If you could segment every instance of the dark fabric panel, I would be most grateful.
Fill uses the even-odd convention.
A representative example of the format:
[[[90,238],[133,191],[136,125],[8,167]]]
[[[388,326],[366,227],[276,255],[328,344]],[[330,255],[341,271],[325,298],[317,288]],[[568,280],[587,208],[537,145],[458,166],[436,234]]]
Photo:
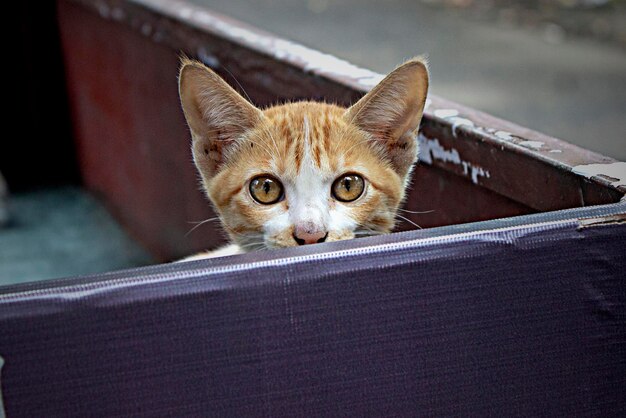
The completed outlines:
[[[319,244],[312,246],[295,247],[267,252],[263,251],[245,254],[232,257],[220,258],[202,261],[188,262],[184,266],[174,263],[168,263],[124,270],[109,272],[101,274],[29,282],[7,286],[0,286],[0,294],[18,293],[30,290],[38,290],[83,284],[90,284],[99,282],[133,278],[133,281],[141,281],[147,276],[177,274],[180,270],[207,267],[219,267],[258,262],[274,262],[278,259],[303,256],[318,255],[324,253],[342,251],[352,251],[361,248],[390,244],[402,241],[429,238],[440,238],[445,236],[505,228],[522,226],[541,223],[608,216],[626,213],[626,201],[615,204],[577,208],[476,222],[451,225],[440,227],[394,233],[372,237]]]
[[[623,258],[626,253],[626,229],[623,206],[593,209],[570,219],[506,225],[454,233],[445,228],[379,237],[366,246],[345,245],[344,250],[304,254],[312,248],[136,270],[109,275],[106,280],[74,279],[49,286],[4,289],[0,295],[0,354],[4,359],[2,388],[7,416],[296,416],[326,415],[527,416],[619,416],[624,414],[623,392],[626,382],[626,296]],[[602,217],[597,221],[579,221],[577,217]]]

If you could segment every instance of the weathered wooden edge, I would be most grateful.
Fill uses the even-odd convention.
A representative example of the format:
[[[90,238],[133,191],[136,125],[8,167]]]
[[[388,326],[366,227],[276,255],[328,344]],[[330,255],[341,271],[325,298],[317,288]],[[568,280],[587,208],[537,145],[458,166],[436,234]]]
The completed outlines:
[[[626,165],[613,159],[430,94],[419,139],[421,144],[420,163],[436,166],[466,178],[474,183],[541,211],[616,202],[626,193],[626,184],[611,177],[609,169]],[[129,26],[154,41],[199,58],[209,65],[218,67],[222,64],[209,47],[203,48],[202,36],[221,39],[241,49],[246,49],[266,61],[265,65],[251,63],[245,71],[259,73],[254,76],[268,88],[278,88],[283,77],[279,72],[287,67],[309,77],[317,83],[329,82],[345,92],[344,97],[357,97],[367,91],[381,79],[381,75],[332,56],[275,36],[268,33],[183,0],[70,0],[97,12],[103,19],[110,19]],[[248,64],[239,62],[244,67]]]

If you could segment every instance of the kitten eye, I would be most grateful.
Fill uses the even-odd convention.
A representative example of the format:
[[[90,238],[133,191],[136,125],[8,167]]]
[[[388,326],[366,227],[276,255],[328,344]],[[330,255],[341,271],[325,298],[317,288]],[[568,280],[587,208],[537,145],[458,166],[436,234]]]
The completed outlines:
[[[278,202],[283,196],[283,186],[278,180],[266,175],[262,175],[252,179],[249,186],[249,190],[252,197],[259,203],[269,205]]]
[[[364,190],[364,181],[362,177],[356,174],[346,174],[337,178],[332,185],[332,195],[336,200],[344,202],[350,202],[355,200],[360,197]]]

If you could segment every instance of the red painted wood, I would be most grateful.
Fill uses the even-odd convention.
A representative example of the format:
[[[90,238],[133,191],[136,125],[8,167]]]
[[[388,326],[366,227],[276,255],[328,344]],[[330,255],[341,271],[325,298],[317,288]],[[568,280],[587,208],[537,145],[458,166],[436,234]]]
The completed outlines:
[[[187,254],[191,251],[208,248],[218,243],[221,234],[209,224],[185,235],[195,225],[191,222],[204,220],[214,216],[199,187],[189,148],[190,137],[179,105],[176,77],[178,62],[177,52],[139,36],[128,27],[103,19],[74,5],[62,2],[59,10],[77,150],[84,181],[87,187],[97,193],[129,231],[161,259],[169,259]]]

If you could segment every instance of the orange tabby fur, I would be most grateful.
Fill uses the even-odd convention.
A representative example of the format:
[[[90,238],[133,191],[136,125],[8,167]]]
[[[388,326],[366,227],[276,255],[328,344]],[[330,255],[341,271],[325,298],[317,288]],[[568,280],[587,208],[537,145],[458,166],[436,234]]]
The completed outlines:
[[[262,110],[256,108],[244,99],[213,72],[197,61],[183,60],[180,76],[180,93],[184,112],[192,133],[194,161],[200,173],[205,190],[220,217],[223,226],[235,246],[230,247],[233,253],[258,249],[294,246],[306,241],[298,237],[323,236],[319,241],[333,241],[390,232],[394,226],[396,213],[403,199],[410,172],[417,157],[418,146],[415,136],[422,114],[428,86],[428,75],[425,62],[417,57],[401,65],[351,108],[316,102],[300,102],[281,105]],[[284,196],[281,201],[268,205],[261,204],[252,197],[249,188],[250,181],[258,175],[269,175],[282,183]],[[353,202],[343,202],[334,198],[331,192],[332,181],[347,173],[355,173],[364,179],[365,187],[360,197]],[[201,257],[211,257],[210,252]]]

